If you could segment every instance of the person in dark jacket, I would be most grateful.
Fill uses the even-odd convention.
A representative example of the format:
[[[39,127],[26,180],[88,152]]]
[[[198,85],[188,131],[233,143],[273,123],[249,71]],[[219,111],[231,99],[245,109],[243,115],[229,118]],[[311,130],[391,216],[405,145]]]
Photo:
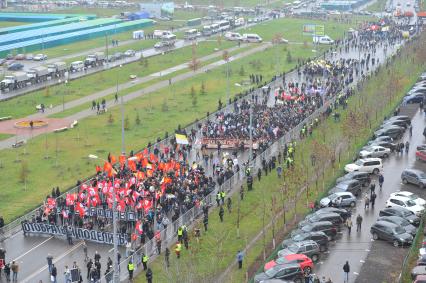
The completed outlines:
[[[348,283],[349,281],[349,277],[350,267],[348,262],[347,260],[343,267],[344,275],[344,283]]]
[[[146,278],[148,283],[152,283],[153,275],[152,271],[149,267],[146,273]]]

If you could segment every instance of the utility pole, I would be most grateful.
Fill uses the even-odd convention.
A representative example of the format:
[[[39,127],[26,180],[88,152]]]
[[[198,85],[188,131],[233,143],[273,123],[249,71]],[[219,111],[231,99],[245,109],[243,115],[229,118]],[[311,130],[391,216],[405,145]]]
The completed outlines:
[[[115,181],[114,174],[112,180],[113,188],[112,186],[113,200],[113,236],[114,246],[113,244],[114,253],[113,282],[114,283],[118,283],[120,282],[119,277],[119,272],[118,251],[118,245],[117,224],[117,214],[116,216],[117,208],[117,198],[115,190]]]

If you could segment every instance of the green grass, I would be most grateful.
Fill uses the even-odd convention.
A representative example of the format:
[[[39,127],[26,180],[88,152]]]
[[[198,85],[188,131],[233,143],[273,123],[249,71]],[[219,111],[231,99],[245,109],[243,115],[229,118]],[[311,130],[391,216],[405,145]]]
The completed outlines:
[[[349,100],[348,109],[342,113],[342,122],[348,115],[349,111],[362,112],[371,111],[364,106],[375,105],[376,114],[371,120],[371,127],[354,129],[357,135],[356,139],[346,139],[343,123],[335,123],[331,117],[313,132],[313,136],[299,142],[296,148],[296,167],[294,175],[287,180],[289,188],[286,201],[293,199],[295,194],[301,186],[311,180],[313,172],[324,170],[324,177],[318,177],[319,185],[310,184],[309,194],[301,196],[293,212],[302,215],[307,213],[307,203],[323,195],[323,188],[328,188],[333,185],[337,176],[342,173],[343,164],[351,160],[351,154],[355,154],[360,147],[367,141],[375,127],[379,126],[384,117],[391,113],[398,104],[407,89],[414,83],[417,76],[422,70],[424,66],[411,64],[413,49],[409,49],[389,68],[381,71],[378,76],[369,82],[360,93],[354,96]],[[238,194],[233,197],[233,211],[231,215],[225,213],[225,223],[219,223],[216,209],[211,212],[209,219],[209,232],[203,233],[200,246],[192,239],[190,251],[184,251],[182,257],[178,261],[172,254],[170,270],[165,271],[163,264],[163,256],[150,263],[157,282],[169,282],[173,280],[190,282],[195,282],[204,279],[210,280],[219,274],[234,261],[237,251],[245,247],[250,240],[263,228],[262,214],[265,214],[266,223],[270,222],[272,212],[271,201],[274,196],[280,205],[283,201],[280,190],[283,186],[282,181],[278,180],[276,173],[272,172],[259,183],[255,183],[255,191],[247,193],[245,199],[241,204],[240,239],[236,238],[236,206]],[[342,148],[342,157],[336,160],[336,167],[325,166],[327,160],[318,160],[319,164],[317,168],[310,166],[309,155],[315,151],[317,142],[331,146],[333,151],[337,148]],[[262,236],[245,258],[245,268],[250,267],[262,268],[264,262],[261,256],[264,246]],[[389,101],[382,96],[376,94],[386,91],[391,79],[388,74],[388,70],[404,78],[403,85],[395,97]],[[224,281],[229,282],[245,282],[245,269],[241,270],[234,269]],[[269,243],[272,237],[270,229],[267,230],[265,243]],[[136,282],[144,282],[143,274],[138,277]],[[282,223],[278,220],[276,228],[278,232]],[[181,272],[190,268],[191,272]]]
[[[12,134],[8,134],[0,133],[0,140],[4,140],[9,138],[13,136]]]
[[[0,117],[6,116],[21,117],[26,116],[35,112],[35,106],[41,103],[48,105],[52,104],[54,106],[62,104],[64,94],[65,96],[65,102],[74,100],[99,91],[115,86],[117,81],[121,84],[129,81],[129,75],[134,74],[140,78],[153,73],[181,64],[190,60],[192,56],[192,47],[184,47],[162,56],[155,56],[148,59],[148,67],[145,67],[138,62],[123,65],[119,70],[116,68],[98,73],[75,80],[70,81],[68,85],[60,85],[49,87],[48,92],[48,96],[46,96],[46,89],[41,90],[3,102],[4,106],[0,110]],[[227,48],[236,45],[234,42],[222,42],[220,47],[217,42],[201,42],[197,50],[197,56],[200,57],[213,53],[215,48]]]
[[[371,5],[368,6],[367,10],[371,12],[383,12],[385,9],[387,0],[376,0],[376,2]]]
[[[8,22],[4,21],[0,21],[0,28],[3,28],[15,26],[24,25],[29,24],[25,22],[18,22],[6,21]]]
[[[84,178],[94,169],[94,164],[88,161],[86,157],[90,153],[102,155],[110,151],[115,152],[119,150],[121,145],[119,113],[119,108],[111,108],[107,115],[92,117],[79,121],[79,126],[71,131],[55,134],[49,134],[32,139],[26,146],[27,155],[22,155],[24,148],[1,150],[0,158],[5,167],[0,171],[0,182],[9,189],[0,193],[1,200],[0,209],[7,222],[32,208],[48,194],[52,185],[57,185],[63,190],[74,184],[75,180]],[[130,125],[130,130],[126,131],[126,141],[132,141],[127,149],[139,149],[144,147],[149,141],[153,142],[158,137],[163,137],[166,131],[170,133],[180,124],[185,125],[215,110],[219,99],[224,101],[226,97],[225,88],[225,67],[223,66],[206,74],[198,75],[190,79],[174,84],[172,88],[164,89],[141,97],[130,102],[126,106],[126,112]],[[295,66],[298,58],[312,57],[312,49],[289,45],[271,48],[259,54],[249,56],[231,63],[231,76],[230,80],[231,94],[241,91],[233,84],[248,79],[248,75],[252,73],[262,73],[265,79],[271,77],[275,72],[275,65],[280,65],[279,71],[287,71]],[[80,90],[66,95],[78,97],[84,96],[83,91],[89,89],[93,92],[101,85],[109,83],[104,73],[96,82],[89,85],[76,81],[71,83],[70,88],[75,84],[80,84]],[[22,166],[14,161],[18,159],[27,161],[29,172],[27,179],[28,191],[22,195],[23,184],[21,176]],[[196,95],[196,105],[189,94],[191,86],[195,88],[198,94],[203,80],[207,90],[207,95]],[[21,104],[11,104],[2,108],[18,109],[31,107],[34,103],[28,100],[25,105],[21,100]],[[66,89],[62,85],[63,90],[51,88],[49,97],[58,96]],[[294,60],[290,63],[285,62],[285,56],[289,50]],[[128,76],[120,71],[119,79],[127,80]],[[138,114],[142,123],[136,126],[134,121]],[[142,71],[137,64],[135,72],[139,76]],[[246,74],[240,77],[241,66]],[[112,124],[108,122],[110,114],[113,120]],[[34,93],[21,98],[33,97]],[[176,60],[177,55],[168,60]],[[52,158],[44,159],[45,154]],[[6,205],[13,202],[14,206]],[[152,60],[149,65],[154,65]]]
[[[48,13],[56,13],[77,14],[95,14],[99,17],[110,17],[114,15],[118,15],[119,16],[123,11],[130,12],[138,11],[138,9],[136,8],[126,8],[125,10],[118,8],[103,8],[93,7],[95,8],[87,7],[73,7],[69,8],[64,8],[52,10]]]

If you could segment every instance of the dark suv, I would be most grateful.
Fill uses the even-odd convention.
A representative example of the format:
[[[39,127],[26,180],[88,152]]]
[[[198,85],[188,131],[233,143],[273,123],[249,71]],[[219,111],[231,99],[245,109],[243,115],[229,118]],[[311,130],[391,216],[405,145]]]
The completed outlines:
[[[426,186],[426,175],[423,171],[414,169],[406,169],[402,172],[401,177],[402,181],[405,185],[406,184],[410,183],[418,186],[421,188],[425,188]]]
[[[373,236],[373,239],[376,240],[381,239],[392,242],[395,247],[402,246],[406,246],[411,245],[413,240],[413,236],[407,233],[404,228],[396,224],[385,221],[378,221],[371,226],[370,232]]]
[[[328,248],[328,244],[329,242],[328,237],[325,233],[321,232],[310,232],[306,233],[302,232],[303,233],[293,235],[289,238],[284,240],[281,245],[283,249],[288,247],[290,245],[299,242],[303,241],[312,240],[318,244],[320,248],[320,251],[323,252],[327,250]]]
[[[304,282],[304,276],[299,264],[286,264],[282,265],[277,265],[272,268],[267,270],[267,271],[255,275],[254,280],[255,283],[259,283],[266,280],[270,279],[291,280],[291,281],[296,283],[300,283]]]
[[[365,187],[369,185],[371,181],[370,175],[366,172],[355,171],[353,172],[347,173],[347,174],[337,179],[336,182],[338,184],[345,181],[353,180],[357,180]]]
[[[320,222],[312,223],[306,225],[299,229],[295,230],[290,234],[292,235],[297,234],[301,232],[319,232],[317,231],[323,232],[332,240],[336,238],[337,234],[337,229],[333,223],[329,221],[324,221]]]
[[[408,233],[414,236],[416,235],[417,229],[414,225],[410,224],[411,223],[407,220],[401,217],[395,216],[382,216],[377,219],[377,221],[384,221],[392,223],[400,226]]]
[[[294,243],[283,249],[278,252],[278,257],[282,257],[286,255],[293,254],[303,254],[307,256],[312,259],[313,263],[314,262],[318,261],[320,254],[320,250],[319,245],[315,242],[311,240],[306,240],[308,241],[303,241]]]
[[[340,226],[344,222],[342,217],[338,214],[336,213],[330,212],[328,213],[314,213],[307,215],[303,221],[299,222],[298,227],[301,228],[306,225],[318,222],[325,221],[330,221],[335,227]]]
[[[315,212],[316,214],[327,213],[333,212],[338,214],[345,220],[352,215],[351,214],[348,210],[347,210],[343,208],[329,207],[325,207],[320,209],[319,209],[316,211]]]
[[[409,221],[412,225],[417,226],[419,226],[420,222],[420,218],[418,217],[411,211],[401,207],[391,207],[383,209],[379,212],[379,216],[398,216],[403,218]]]
[[[333,188],[329,191],[329,193],[344,192],[350,192],[354,195],[357,196],[361,195],[361,187],[362,189],[361,183],[357,180],[348,180],[339,183]]]
[[[374,133],[376,137],[385,136],[389,136],[393,138],[395,141],[395,139],[399,139],[403,134],[405,130],[403,127],[398,126],[394,125],[396,126],[390,126],[379,130]]]

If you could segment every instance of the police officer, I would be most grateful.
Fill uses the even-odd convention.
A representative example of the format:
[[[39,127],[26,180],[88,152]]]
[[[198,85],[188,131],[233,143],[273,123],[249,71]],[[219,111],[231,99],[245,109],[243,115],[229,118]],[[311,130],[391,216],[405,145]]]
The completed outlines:
[[[221,223],[222,222],[223,222],[224,211],[223,206],[220,206],[219,215]]]
[[[132,281],[133,277],[134,268],[134,264],[133,264],[132,260],[130,260],[127,267],[129,275],[129,280]]]
[[[216,197],[217,206],[220,206],[221,194],[220,190],[219,192],[218,190]]]
[[[149,257],[143,253],[142,254],[142,262],[144,270],[148,269],[147,268],[147,264],[149,259]]]
[[[178,235],[178,240],[181,244],[182,243],[183,233],[183,226],[180,226],[178,229],[177,233]]]
[[[226,193],[222,190],[220,193],[221,204],[224,205]]]
[[[247,178],[247,183],[248,191],[251,191],[253,187],[253,178],[250,174]]]

